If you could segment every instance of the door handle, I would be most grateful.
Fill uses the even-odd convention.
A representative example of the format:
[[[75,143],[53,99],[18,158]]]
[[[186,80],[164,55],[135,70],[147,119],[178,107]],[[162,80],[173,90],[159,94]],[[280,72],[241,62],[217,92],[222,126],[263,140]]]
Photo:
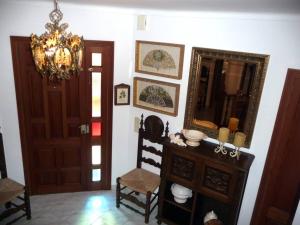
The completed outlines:
[[[89,134],[89,124],[83,124],[79,126],[79,127],[81,134]]]

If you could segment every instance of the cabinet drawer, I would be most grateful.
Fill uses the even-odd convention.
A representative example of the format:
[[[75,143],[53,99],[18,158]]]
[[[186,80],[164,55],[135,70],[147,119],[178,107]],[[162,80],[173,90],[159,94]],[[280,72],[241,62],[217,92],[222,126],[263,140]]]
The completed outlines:
[[[230,168],[220,165],[207,162],[206,161],[203,165],[202,173],[199,187],[200,187],[201,191],[212,197],[217,198],[221,201],[226,202],[230,202],[232,199],[234,193],[234,189],[236,185],[237,179],[237,175],[236,171]]]
[[[193,187],[196,180],[196,161],[190,158],[175,154],[171,154],[171,156],[169,162],[170,166],[168,166],[168,172],[167,170],[168,175],[174,182],[178,182],[183,185],[189,188]]]

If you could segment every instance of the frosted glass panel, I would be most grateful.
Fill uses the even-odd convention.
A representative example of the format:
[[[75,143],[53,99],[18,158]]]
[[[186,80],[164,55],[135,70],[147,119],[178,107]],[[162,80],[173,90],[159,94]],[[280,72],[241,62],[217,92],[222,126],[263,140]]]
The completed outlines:
[[[99,145],[96,145],[92,146],[92,163],[93,165],[97,165],[101,164],[101,146]]]
[[[101,66],[102,64],[102,54],[100,53],[92,53],[92,66]]]
[[[101,122],[92,122],[92,136],[101,136]]]
[[[101,181],[101,169],[93,169],[92,172],[92,180],[93,182],[100,181]]]
[[[101,117],[101,73],[95,72],[93,72],[92,75],[92,117]]]

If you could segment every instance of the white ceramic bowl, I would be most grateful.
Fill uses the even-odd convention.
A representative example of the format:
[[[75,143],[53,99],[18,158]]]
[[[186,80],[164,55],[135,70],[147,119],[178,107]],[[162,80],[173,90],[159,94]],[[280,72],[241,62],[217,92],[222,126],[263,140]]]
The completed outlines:
[[[171,187],[171,191],[174,197],[174,201],[178,203],[184,203],[188,200],[186,199],[192,197],[192,190],[189,189],[183,186],[174,183]]]
[[[207,138],[207,135],[200,131],[196,130],[190,130],[184,129],[183,128],[182,133],[187,140],[186,143],[187,144],[191,146],[198,146],[200,145],[200,141],[203,139]]]

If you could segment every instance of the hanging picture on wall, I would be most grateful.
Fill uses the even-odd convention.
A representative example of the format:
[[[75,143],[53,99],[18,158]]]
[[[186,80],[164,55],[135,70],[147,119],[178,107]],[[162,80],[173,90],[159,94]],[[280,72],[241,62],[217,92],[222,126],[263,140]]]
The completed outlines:
[[[184,50],[184,45],[165,43],[144,41],[137,40],[136,43],[135,71],[137,72],[166,77],[176,79],[182,79],[182,73]]]
[[[136,77],[134,79],[134,88],[133,105],[137,107],[169,115],[173,116],[177,116],[178,110],[178,102],[180,87],[181,85],[149,79],[142,78]]]
[[[122,83],[123,84],[115,85],[114,89],[115,91],[115,105],[129,105],[130,103],[130,86],[126,84]]]

